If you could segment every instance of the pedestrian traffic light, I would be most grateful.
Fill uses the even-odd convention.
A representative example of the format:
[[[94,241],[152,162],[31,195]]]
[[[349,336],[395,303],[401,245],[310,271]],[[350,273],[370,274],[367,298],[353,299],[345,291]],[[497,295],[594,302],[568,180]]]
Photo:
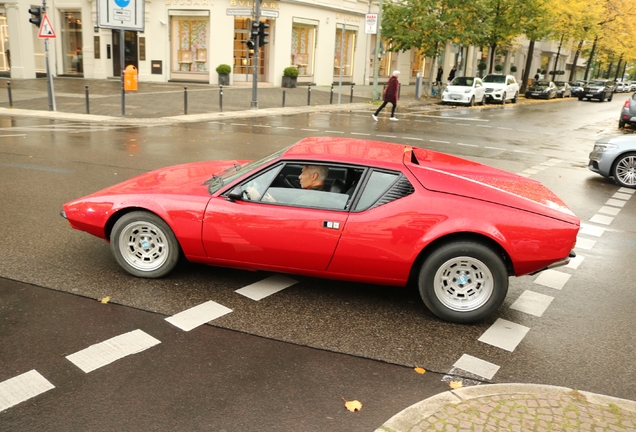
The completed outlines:
[[[32,16],[29,20],[29,22],[39,28],[41,24],[41,7],[32,7],[34,8],[29,8],[28,11]]]
[[[259,47],[261,47],[270,42],[269,41],[269,40],[265,38],[270,34],[265,30],[269,28],[269,25],[264,22],[260,22],[259,25],[258,33],[259,39]]]

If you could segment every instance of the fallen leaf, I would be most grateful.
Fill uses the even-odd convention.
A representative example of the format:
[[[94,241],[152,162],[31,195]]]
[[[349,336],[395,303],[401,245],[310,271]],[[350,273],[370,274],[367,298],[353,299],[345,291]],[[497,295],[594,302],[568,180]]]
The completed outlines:
[[[449,385],[451,389],[458,389],[463,387],[462,381],[451,381]]]
[[[351,412],[359,411],[362,407],[362,405],[359,401],[355,400],[351,401],[347,401],[346,399],[342,398],[345,403],[345,408]]]
[[[111,297],[107,296],[99,300],[102,304],[105,304],[109,302],[110,298]]]
[[[416,372],[420,374],[424,374],[426,371],[425,369],[418,367],[416,367],[414,368],[415,372]]]

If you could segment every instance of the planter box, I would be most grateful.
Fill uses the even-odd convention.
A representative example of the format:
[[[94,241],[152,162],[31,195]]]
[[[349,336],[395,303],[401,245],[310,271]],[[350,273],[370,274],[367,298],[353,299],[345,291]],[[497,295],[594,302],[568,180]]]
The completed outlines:
[[[218,74],[218,83],[219,85],[228,86],[230,85],[230,78],[229,74]]]
[[[297,82],[297,77],[282,76],[282,87],[287,88],[296,88]]]

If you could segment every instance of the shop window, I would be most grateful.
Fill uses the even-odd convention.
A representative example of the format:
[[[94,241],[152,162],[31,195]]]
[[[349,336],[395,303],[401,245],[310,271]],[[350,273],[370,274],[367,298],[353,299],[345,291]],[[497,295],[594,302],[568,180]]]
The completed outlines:
[[[78,10],[74,12],[62,12],[62,38],[63,62],[64,74],[69,75],[83,75],[83,58],[82,27],[81,14]]]
[[[5,11],[0,11],[0,72],[6,72],[10,71],[11,66],[11,62],[9,41],[7,19]]]
[[[386,78],[390,76],[392,71],[391,67],[392,61],[394,56],[392,52],[386,51],[388,44],[385,39],[380,39],[380,44],[378,54],[378,77],[382,77]],[[374,47],[371,54],[370,65],[372,72],[374,67],[373,63],[375,56],[375,40],[377,36],[373,35],[372,40],[372,46]]]
[[[291,64],[297,67],[299,71],[299,75],[313,75],[314,51],[315,43],[316,27],[314,26],[294,24],[292,30]]]
[[[233,62],[233,75],[244,75],[246,81],[251,81],[253,74],[253,64],[254,50],[249,50],[247,46],[247,42],[250,38],[250,30],[248,27],[251,23],[250,18],[240,17],[235,17],[234,24],[234,44],[233,49],[234,53]],[[265,75],[265,49],[268,45],[265,45],[259,49],[258,56],[258,68],[259,80]],[[260,20],[270,25],[269,31],[270,35],[272,34],[271,22],[267,20]],[[271,35],[269,38],[271,40]]]
[[[354,53],[356,33],[355,30],[343,29],[340,27],[336,29],[336,40],[334,54],[334,76],[340,76],[342,67],[342,76],[353,76]],[[344,39],[344,45],[343,42],[343,37]]]
[[[171,67],[173,72],[186,73],[206,73],[209,71],[207,54],[209,26],[209,17],[197,17],[173,16],[171,22],[173,59]]]

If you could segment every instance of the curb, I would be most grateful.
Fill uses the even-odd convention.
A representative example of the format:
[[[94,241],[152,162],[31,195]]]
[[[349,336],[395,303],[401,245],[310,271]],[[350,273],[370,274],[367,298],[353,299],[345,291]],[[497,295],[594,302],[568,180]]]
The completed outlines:
[[[560,395],[567,394],[581,396],[585,402],[599,406],[613,405],[619,408],[634,414],[634,418],[636,421],[636,402],[624,399],[601,395],[584,391],[580,391],[569,388],[556,386],[529,384],[493,384],[489,385],[481,385],[448,391],[429,398],[410,406],[392,417],[374,432],[407,432],[412,430],[414,426],[441,411],[449,405],[457,405],[464,402],[484,397],[495,396],[533,395],[537,396]]]

